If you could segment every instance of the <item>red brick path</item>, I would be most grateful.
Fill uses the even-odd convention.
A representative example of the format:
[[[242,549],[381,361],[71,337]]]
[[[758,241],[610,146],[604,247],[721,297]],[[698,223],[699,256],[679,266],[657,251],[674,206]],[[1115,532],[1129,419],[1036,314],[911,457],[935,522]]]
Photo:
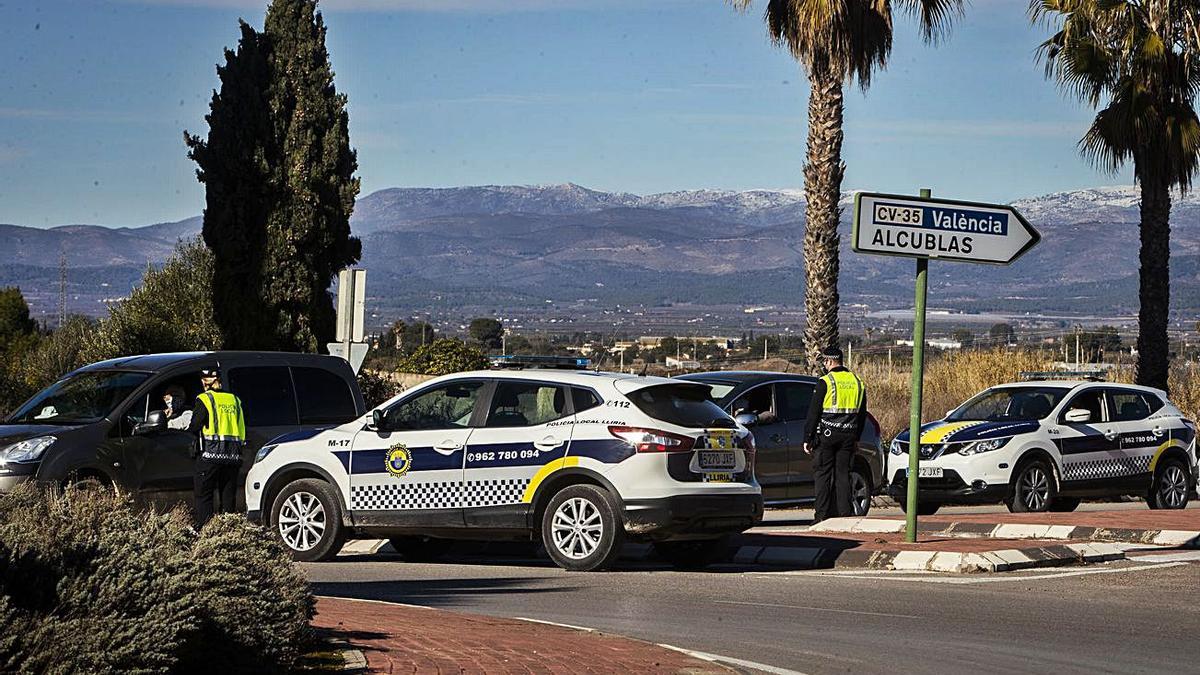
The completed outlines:
[[[645,642],[621,637],[515,620],[391,604],[320,597],[313,625],[347,641],[365,654],[371,673],[499,674],[622,673],[729,673],[725,667]]]

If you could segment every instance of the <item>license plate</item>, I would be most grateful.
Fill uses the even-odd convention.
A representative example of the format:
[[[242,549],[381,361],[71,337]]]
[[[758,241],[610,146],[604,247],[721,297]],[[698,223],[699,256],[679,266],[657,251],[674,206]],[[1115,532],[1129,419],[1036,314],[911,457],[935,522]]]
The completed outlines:
[[[735,454],[731,451],[699,451],[699,467],[704,470],[708,470],[712,469],[719,470],[724,469],[726,470],[734,468],[736,464]]]
[[[944,478],[944,469],[941,467],[919,467],[918,472],[918,480],[922,478]],[[905,471],[906,477],[909,475],[910,471],[907,468]]]
[[[715,472],[713,473],[708,473],[704,474],[703,481],[707,483],[726,483],[733,482],[733,474],[726,472]]]

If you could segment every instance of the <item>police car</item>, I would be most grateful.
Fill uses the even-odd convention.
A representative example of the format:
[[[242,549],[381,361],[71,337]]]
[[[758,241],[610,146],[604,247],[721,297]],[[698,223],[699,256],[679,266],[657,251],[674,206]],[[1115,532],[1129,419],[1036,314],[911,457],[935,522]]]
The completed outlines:
[[[1164,391],[1146,387],[1085,380],[1055,380],[1052,373],[1028,373],[1030,381],[1001,385],[985,390],[935,422],[921,427],[918,481],[920,514],[933,514],[942,505],[1004,502],[1012,512],[1073,511],[1084,497],[1143,496],[1152,509],[1185,509],[1197,480],[1196,424],[1168,401]],[[890,446],[891,493],[904,505],[907,486],[909,435],[906,430]]]
[[[654,377],[529,367],[533,365],[563,365],[558,360],[509,359],[507,369],[460,373],[436,378],[401,394],[356,421],[323,431],[303,432],[279,437],[259,450],[247,478],[245,494],[249,515],[275,531],[296,559],[310,561],[331,559],[349,537],[386,538],[409,559],[433,558],[452,539],[538,539],[556,564],[571,570],[597,570],[613,564],[625,539],[653,542],[659,554],[678,566],[702,566],[727,548],[727,536],[748,529],[762,519],[761,490],[754,476],[754,437],[710,399],[706,385]],[[574,370],[586,366],[586,360],[568,360]]]

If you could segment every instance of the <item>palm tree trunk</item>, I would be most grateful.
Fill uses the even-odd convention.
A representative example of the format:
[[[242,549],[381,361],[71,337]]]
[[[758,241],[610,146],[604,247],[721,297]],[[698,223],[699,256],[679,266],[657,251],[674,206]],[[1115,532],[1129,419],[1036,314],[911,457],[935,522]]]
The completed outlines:
[[[1171,197],[1168,186],[1160,181],[1145,180],[1141,181],[1140,231],[1140,289],[1139,332],[1137,340],[1138,357],[1136,382],[1139,384],[1167,390],[1169,359],[1168,317],[1169,313],[1169,252]]]
[[[843,138],[843,83],[840,78],[809,70],[810,87],[808,140],[805,170],[806,226],[804,239],[806,328],[805,333],[806,365],[811,373],[820,374],[822,349],[838,345],[839,338],[838,308],[839,242],[838,226],[841,213],[839,202],[845,166],[841,158]]]

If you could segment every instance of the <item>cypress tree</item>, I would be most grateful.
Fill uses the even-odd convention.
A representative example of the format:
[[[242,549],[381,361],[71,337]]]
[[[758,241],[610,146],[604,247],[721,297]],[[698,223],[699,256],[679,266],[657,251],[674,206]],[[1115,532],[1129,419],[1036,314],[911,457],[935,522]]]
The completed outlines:
[[[350,234],[349,219],[359,187],[356,156],[349,143],[346,97],[336,91],[325,43],[326,30],[315,0],[274,0],[269,7],[261,33],[243,22],[237,51],[225,50],[226,64],[217,68],[222,85],[210,105],[208,138],[186,135],[190,157],[200,165],[196,175],[207,186],[203,238],[215,255],[213,286],[214,316],[228,348],[315,351],[334,338],[334,309],[327,290],[338,270],[359,260],[362,244]]]

